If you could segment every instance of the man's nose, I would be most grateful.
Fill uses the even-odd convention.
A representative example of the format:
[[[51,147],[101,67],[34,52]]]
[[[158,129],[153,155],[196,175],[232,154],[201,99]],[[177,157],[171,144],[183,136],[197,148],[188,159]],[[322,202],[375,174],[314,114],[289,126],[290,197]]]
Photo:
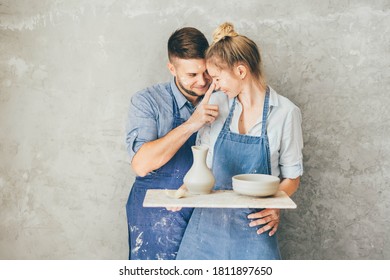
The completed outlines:
[[[198,81],[198,85],[201,86],[205,86],[208,80],[207,81],[207,77],[204,76],[206,75],[199,75]]]

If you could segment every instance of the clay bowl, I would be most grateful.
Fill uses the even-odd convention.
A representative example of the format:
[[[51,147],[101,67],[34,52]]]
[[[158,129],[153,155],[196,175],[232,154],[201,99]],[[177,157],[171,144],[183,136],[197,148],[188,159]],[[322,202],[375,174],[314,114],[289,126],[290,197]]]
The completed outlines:
[[[233,189],[237,193],[246,195],[260,197],[264,197],[274,195],[278,191],[280,180],[278,177],[264,174],[239,174],[241,175],[236,175],[232,177],[232,181]]]

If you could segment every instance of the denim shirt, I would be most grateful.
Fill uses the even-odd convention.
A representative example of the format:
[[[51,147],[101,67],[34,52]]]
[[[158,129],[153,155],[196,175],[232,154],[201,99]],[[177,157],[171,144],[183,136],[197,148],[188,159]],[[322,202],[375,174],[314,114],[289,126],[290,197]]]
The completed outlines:
[[[178,89],[175,83],[175,79],[173,77],[170,82],[157,84],[140,91],[134,94],[131,99],[126,126],[126,147],[131,161],[136,153],[144,143],[156,140],[164,136],[172,130],[173,118],[173,104],[172,94],[174,97],[178,105],[182,119],[187,120],[195,110],[195,108]]]

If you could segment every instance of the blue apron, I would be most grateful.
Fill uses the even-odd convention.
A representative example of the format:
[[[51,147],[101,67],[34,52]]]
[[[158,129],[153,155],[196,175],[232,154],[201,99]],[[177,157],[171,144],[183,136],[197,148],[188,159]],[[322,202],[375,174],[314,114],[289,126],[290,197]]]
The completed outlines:
[[[213,260],[236,259],[280,259],[280,254],[276,234],[270,237],[267,232],[260,235],[256,233],[259,228],[249,226],[250,221],[247,217],[250,213],[257,212],[262,209],[205,208],[196,208],[189,222],[176,259],[208,259]],[[270,152],[266,128],[266,121],[269,108],[269,88],[267,88],[264,104],[262,120],[262,133],[260,137],[234,133],[230,131],[230,125],[235,106],[235,99],[227,118],[215,144],[213,162],[213,172],[216,179],[215,190],[232,190],[232,176],[239,174],[255,173],[264,174],[271,174]]]
[[[175,259],[181,240],[193,210],[192,208],[184,208],[178,212],[169,211],[164,208],[145,208],[142,206],[147,189],[177,189],[182,185],[184,176],[191,167],[193,160],[193,156],[191,148],[195,143],[196,134],[193,134],[179,150],[172,159],[159,169],[151,172],[144,177],[137,176],[130,193],[126,206],[128,224],[129,240],[129,259],[134,260],[170,260]],[[174,96],[170,93],[173,100],[173,112],[174,118],[172,128],[173,129],[180,125],[185,121],[180,116],[180,111]]]

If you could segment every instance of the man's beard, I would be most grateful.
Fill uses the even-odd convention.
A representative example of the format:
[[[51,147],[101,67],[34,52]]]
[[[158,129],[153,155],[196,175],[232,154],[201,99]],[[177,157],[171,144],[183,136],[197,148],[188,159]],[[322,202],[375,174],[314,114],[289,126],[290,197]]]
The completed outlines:
[[[181,83],[180,79],[176,78],[177,81],[181,89],[187,93],[188,95],[196,97],[201,97],[205,94],[198,94],[195,92],[191,90],[185,88],[183,84]]]

